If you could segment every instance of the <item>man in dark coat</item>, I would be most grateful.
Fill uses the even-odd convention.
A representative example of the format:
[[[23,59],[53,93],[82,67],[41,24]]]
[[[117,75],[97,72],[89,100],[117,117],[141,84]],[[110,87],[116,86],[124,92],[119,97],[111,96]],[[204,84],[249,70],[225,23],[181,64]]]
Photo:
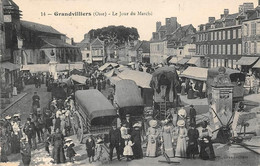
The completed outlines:
[[[117,129],[115,123],[114,125],[113,123],[112,128],[109,132],[109,138],[110,146],[109,144],[110,150],[110,161],[112,161],[113,153],[114,148],[116,148],[117,158],[120,162],[121,158],[120,160],[120,151],[119,147],[120,147],[121,134],[119,129]]]
[[[36,140],[36,127],[34,123],[35,122],[31,122],[31,118],[27,118],[27,121],[25,125],[23,130],[26,135],[27,135],[29,144],[32,149],[32,142],[33,140],[34,149],[38,148],[37,147]]]
[[[195,125],[196,123],[196,111],[193,105],[190,105],[190,124],[194,123]]]
[[[100,79],[98,79],[97,86],[98,90],[101,92],[102,85]]]
[[[65,163],[66,158],[65,160],[64,147],[64,137],[62,133],[61,134],[59,127],[58,129],[57,127],[56,132],[53,136],[53,140],[54,144],[53,153],[54,163],[58,164],[59,163]]]
[[[33,102],[33,105],[37,105],[37,108],[40,108],[40,98],[38,94],[36,93],[38,92],[34,92],[34,94],[32,98]]]
[[[188,134],[187,134],[189,139],[188,142],[187,152],[185,153],[187,153],[187,157],[189,158],[193,157],[191,158],[195,158],[195,155],[198,154],[199,154],[198,145],[199,131],[194,127],[197,126],[193,123],[190,124],[190,129],[188,130]]]

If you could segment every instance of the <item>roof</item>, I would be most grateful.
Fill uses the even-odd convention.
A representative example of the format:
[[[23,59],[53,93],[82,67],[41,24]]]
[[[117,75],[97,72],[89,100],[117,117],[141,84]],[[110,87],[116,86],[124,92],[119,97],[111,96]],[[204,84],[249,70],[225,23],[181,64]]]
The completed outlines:
[[[132,49],[131,47],[131,51],[137,51],[140,47],[142,44],[143,43],[139,41]]]
[[[249,66],[256,62],[257,61],[259,57],[243,57],[245,56],[241,57],[242,58],[238,60],[236,64],[237,65],[245,65]]]
[[[119,107],[121,108],[135,106],[142,106],[144,105],[143,100],[141,96],[141,93],[138,87],[134,81],[130,80],[119,80],[121,81],[117,81],[115,85],[116,85],[115,96],[115,100]]]
[[[89,115],[90,120],[91,120],[97,117],[106,116],[114,116],[116,115],[116,111],[114,107],[113,106],[103,94],[99,91],[95,89],[92,89],[88,90],[79,90],[75,92],[75,98],[77,103],[82,109],[82,111]]]
[[[78,75],[71,75],[68,79],[68,80],[72,80],[77,82],[81,84],[85,84],[87,77]]]
[[[105,43],[98,38],[94,39],[93,43],[92,41],[90,45],[93,46],[98,45],[102,45],[103,47],[104,44]]]
[[[193,64],[197,66],[199,65],[200,57],[193,57],[186,63],[189,64]]]
[[[159,31],[166,31],[166,26],[164,25],[162,26],[160,26],[158,30]]]
[[[85,49],[86,47],[89,51],[90,49],[90,43],[86,43],[80,42],[82,43],[78,43],[75,45],[81,49]]]
[[[2,0],[2,3],[4,7],[7,6],[11,6],[15,8],[15,9],[19,9],[19,7],[16,3],[11,0]]]
[[[11,71],[20,69],[20,65],[9,62],[1,62],[0,65],[1,68],[3,68],[7,69]]]
[[[169,63],[176,64],[178,62],[178,58],[176,57],[172,57],[169,61]]]
[[[33,64],[31,65],[23,65],[21,69],[22,70],[28,70],[32,73],[43,72],[49,72],[49,64]]]
[[[119,64],[115,63],[105,63],[104,65],[98,68],[98,70],[102,71],[109,67],[109,66],[114,67],[119,66]]]
[[[41,37],[41,38],[46,44],[40,48],[43,48],[41,49],[46,48],[79,48],[76,46],[74,46],[65,42],[58,38],[45,37]]]
[[[27,21],[23,20],[20,21],[21,25],[22,26],[33,31],[37,31],[42,32],[56,34],[63,35],[65,35],[61,33],[55,29],[53,27],[37,23]]]
[[[260,60],[256,61],[258,62],[251,68],[260,68]]]
[[[143,53],[150,53],[150,42],[148,41],[142,41],[141,49],[142,48],[143,49]]]
[[[180,77],[184,77],[193,79],[197,80],[206,81],[207,79],[208,69],[206,68],[192,67],[188,67],[187,69],[183,71],[180,75]]]
[[[133,80],[139,87],[146,88],[150,88],[150,82],[152,78],[152,75],[148,73],[144,72],[136,71],[137,70],[132,70],[128,69],[130,70],[125,70],[118,74],[117,76],[122,79],[126,79]]]
[[[185,64],[190,60],[186,58],[184,58],[180,60],[176,63],[179,64]]]

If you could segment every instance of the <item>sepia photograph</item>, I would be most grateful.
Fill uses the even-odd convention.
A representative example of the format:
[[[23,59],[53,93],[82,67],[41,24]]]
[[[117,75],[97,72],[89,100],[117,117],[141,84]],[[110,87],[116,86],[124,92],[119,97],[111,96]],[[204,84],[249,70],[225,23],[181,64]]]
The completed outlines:
[[[119,166],[165,166],[169,165],[190,166],[260,166],[260,0],[54,0],[0,0],[0,166],[52,166],[56,165],[75,166],[100,166],[104,165]]]

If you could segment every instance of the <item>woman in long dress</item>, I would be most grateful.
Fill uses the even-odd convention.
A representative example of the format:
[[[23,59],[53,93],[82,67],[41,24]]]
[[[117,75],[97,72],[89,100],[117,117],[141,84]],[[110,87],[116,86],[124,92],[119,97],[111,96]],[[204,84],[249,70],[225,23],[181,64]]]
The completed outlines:
[[[177,130],[178,136],[177,143],[176,152],[176,156],[179,157],[186,157],[186,152],[187,146],[186,139],[187,135],[187,131],[185,127],[185,121],[183,120],[179,120],[177,123],[177,124],[179,127],[178,132]]]
[[[141,130],[140,132],[141,125],[138,123],[137,123],[133,125],[133,129],[134,128],[131,134],[131,139],[134,144],[132,147],[133,153],[134,160],[135,159],[139,159],[143,158],[142,142],[141,139]]]
[[[147,157],[155,157],[157,156],[158,144],[158,140],[159,132],[157,128],[156,129],[157,123],[157,121],[155,120],[150,120],[149,125],[151,126],[148,129],[147,134],[148,142],[146,154]]]
[[[162,136],[164,148],[165,153],[169,156],[167,157],[174,157],[174,151],[172,142],[173,140],[173,129],[174,129],[172,124],[170,124],[170,120],[166,119],[164,122],[165,124],[162,128]]]

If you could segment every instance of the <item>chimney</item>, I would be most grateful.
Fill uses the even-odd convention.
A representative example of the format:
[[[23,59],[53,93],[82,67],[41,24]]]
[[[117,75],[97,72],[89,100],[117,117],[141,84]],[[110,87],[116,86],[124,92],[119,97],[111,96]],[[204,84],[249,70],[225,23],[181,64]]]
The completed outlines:
[[[208,20],[209,23],[213,23],[215,21],[215,17],[209,17]]]
[[[157,21],[156,24],[156,32],[158,32],[158,31],[161,26],[161,22],[159,21]]]
[[[227,16],[229,13],[229,9],[224,9],[224,16]]]
[[[71,45],[72,45],[76,44],[74,42],[74,38],[71,38]]]

